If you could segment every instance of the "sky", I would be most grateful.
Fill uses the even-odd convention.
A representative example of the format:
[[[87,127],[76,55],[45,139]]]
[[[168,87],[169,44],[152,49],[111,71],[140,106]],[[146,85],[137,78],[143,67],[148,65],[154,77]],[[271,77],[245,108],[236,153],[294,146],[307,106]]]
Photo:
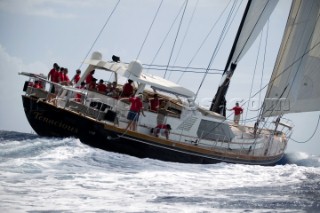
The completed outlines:
[[[207,68],[210,63],[210,58],[214,55],[211,68],[220,70],[224,68],[243,9],[246,1],[196,0],[189,0],[184,13],[184,0],[119,0],[0,0],[0,93],[1,97],[0,114],[0,130],[6,130],[24,132],[33,132],[25,117],[21,99],[23,83],[28,79],[17,74],[23,71],[47,74],[55,62],[69,69],[69,77],[73,76],[78,68],[84,71],[86,67],[82,62],[91,55],[94,50],[102,53],[105,60],[110,60],[112,55],[120,56],[121,61],[128,62],[137,59],[146,64],[185,66]],[[287,0],[281,0],[278,4],[265,28],[252,47],[239,63],[227,95],[227,108],[232,108],[236,101],[245,102],[250,96],[251,84],[253,89],[251,95],[260,89],[260,81],[265,86],[270,78],[291,1]],[[304,152],[308,154],[320,155],[319,143],[320,133],[316,128],[320,112],[287,115],[295,125],[292,137],[295,141],[309,141],[305,143],[289,142],[287,152]],[[196,101],[203,106],[208,107],[221,78],[221,71],[206,76],[201,87],[199,86],[204,74],[185,74],[181,76],[181,72],[167,72],[166,77],[173,81],[177,82],[195,92],[199,89],[199,94]],[[228,13],[222,13],[226,7],[229,12],[233,2],[236,2],[236,14],[227,35],[223,37],[222,44],[218,43]],[[257,113],[256,109],[263,99],[263,93],[250,100],[249,105],[244,105],[247,118],[255,117]],[[163,76],[165,71],[155,70],[147,70],[152,74]],[[258,49],[266,49],[265,56],[263,50],[258,53]],[[153,18],[160,7],[156,20]],[[315,133],[312,139],[307,140]],[[183,19],[179,25],[183,13]],[[256,76],[252,75],[256,71]]]

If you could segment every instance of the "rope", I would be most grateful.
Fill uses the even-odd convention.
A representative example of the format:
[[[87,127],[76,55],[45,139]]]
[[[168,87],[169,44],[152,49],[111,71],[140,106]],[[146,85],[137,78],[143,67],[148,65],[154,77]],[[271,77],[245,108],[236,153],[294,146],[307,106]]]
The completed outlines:
[[[118,0],[118,1],[114,7],[112,11],[104,24],[96,38],[90,48],[86,55],[82,61],[78,69],[82,69],[81,68],[85,60],[88,56],[93,48],[95,44],[104,30],[111,17],[115,11],[118,6],[120,2],[120,0]]]
[[[141,52],[148,37],[153,25],[156,18],[158,14],[160,9],[163,2],[163,0],[161,0],[161,1],[155,15],[149,28],[146,36],[142,44],[138,54],[136,58],[137,60],[139,57]]]

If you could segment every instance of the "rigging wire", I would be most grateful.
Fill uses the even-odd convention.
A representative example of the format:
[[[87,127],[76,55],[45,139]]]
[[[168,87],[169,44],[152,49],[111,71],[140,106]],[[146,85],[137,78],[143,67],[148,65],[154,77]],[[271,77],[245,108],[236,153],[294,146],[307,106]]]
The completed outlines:
[[[157,16],[158,16],[158,14],[163,2],[163,0],[161,0],[161,1],[155,15],[149,28],[146,36],[142,44],[138,54],[136,58],[136,60],[138,59],[140,55],[146,41],[148,37],[153,25],[155,21]]]
[[[179,34],[183,19],[188,3],[188,0],[186,0],[185,3],[184,11],[183,11],[180,21],[179,25],[175,38],[173,46],[171,50],[170,56],[168,62],[167,66],[168,68],[172,57],[174,48]],[[164,74],[164,75],[163,79],[164,78],[166,77],[167,69]]]
[[[97,36],[90,48],[86,55],[82,61],[78,69],[81,69],[82,65],[83,65],[85,60],[88,56],[92,50],[94,46],[104,30],[110,19],[117,8],[120,2],[120,0],[118,0],[118,1],[111,12],[104,24]]]

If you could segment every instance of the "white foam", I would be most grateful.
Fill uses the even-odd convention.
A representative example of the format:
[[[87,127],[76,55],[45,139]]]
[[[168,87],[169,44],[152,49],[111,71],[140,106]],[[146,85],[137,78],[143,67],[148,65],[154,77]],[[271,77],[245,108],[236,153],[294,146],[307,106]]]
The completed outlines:
[[[126,212],[207,212],[234,212],[238,209],[244,210],[257,208],[261,210],[280,208],[284,212],[289,208],[300,209],[310,204],[306,194],[303,199],[297,195],[295,191],[309,184],[319,190],[318,186],[314,181],[320,178],[320,167],[308,167],[295,164],[280,165],[272,167],[237,165],[224,163],[209,165],[171,163],[148,159],[142,159],[92,148],[83,144],[77,139],[69,138],[61,139],[36,138],[28,140],[16,141],[12,140],[1,143],[0,156],[0,189],[5,193],[0,193],[0,209],[13,212],[28,211],[69,211],[86,212],[105,211]],[[299,153],[297,159],[307,160],[312,163],[320,158]],[[312,193],[309,188],[300,193]]]

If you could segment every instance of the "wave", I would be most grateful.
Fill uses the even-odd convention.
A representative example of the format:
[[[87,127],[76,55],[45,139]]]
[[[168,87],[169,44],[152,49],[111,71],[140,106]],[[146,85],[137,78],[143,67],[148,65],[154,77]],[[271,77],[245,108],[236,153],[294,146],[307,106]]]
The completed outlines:
[[[35,134],[27,133],[25,133],[12,131],[8,131],[0,130],[0,142],[3,141],[13,141],[11,140],[20,141],[29,139],[33,139],[41,137]]]
[[[320,167],[320,156],[314,155],[310,155],[306,153],[302,152],[296,152],[292,153],[288,153],[283,157],[279,163],[279,165],[294,164],[298,166],[313,167]]]
[[[170,165],[174,168],[175,163],[170,164],[155,160],[149,159],[144,159],[142,160],[131,156],[115,153],[108,152],[91,147],[81,143],[77,138],[54,138],[42,137],[35,134],[0,130],[0,159],[4,161],[11,158],[34,157],[44,154],[48,155],[50,152],[53,158],[61,156],[55,156],[58,148],[60,153],[63,148],[66,155],[79,155],[74,157],[79,157],[80,152],[87,162],[94,166],[100,166],[108,164],[113,167],[125,167],[132,168],[129,164],[127,165],[119,164],[119,162],[124,162],[127,160],[136,165],[141,165],[142,168],[148,164],[147,166],[162,167],[169,169]],[[286,165],[294,164],[298,166],[311,167],[320,167],[320,156],[312,155],[302,152],[286,153],[278,165]]]

